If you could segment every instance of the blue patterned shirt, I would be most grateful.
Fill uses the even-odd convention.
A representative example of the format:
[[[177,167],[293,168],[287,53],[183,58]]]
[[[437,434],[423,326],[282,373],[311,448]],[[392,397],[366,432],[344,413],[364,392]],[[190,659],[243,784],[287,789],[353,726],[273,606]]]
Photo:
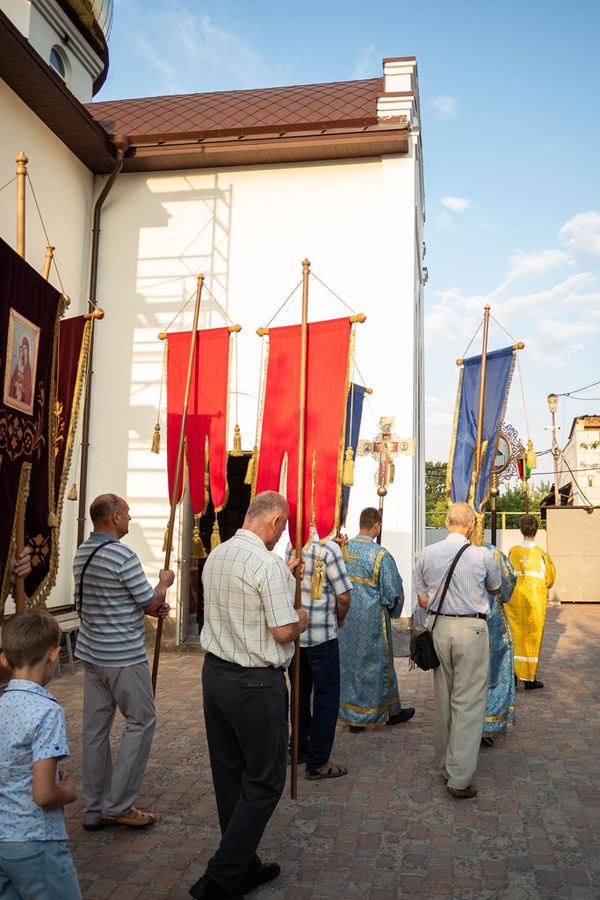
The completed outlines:
[[[0,842],[67,840],[63,809],[43,809],[34,802],[32,790],[34,762],[54,758],[61,759],[69,756],[64,711],[52,695],[37,683],[21,679],[12,679],[0,699]]]
[[[303,559],[306,567],[302,585],[302,606],[309,615],[309,626],[300,636],[300,646],[315,646],[336,638],[338,633],[336,597],[352,590],[352,584],[348,576],[343,556],[339,546],[333,541],[328,541],[321,545],[316,534],[311,544],[303,553]],[[311,582],[319,555],[322,561],[323,583],[321,599],[311,599]],[[286,558],[290,559],[294,554],[290,543],[286,551]]]
[[[155,590],[148,582],[136,553],[108,533],[94,531],[78,549],[73,564],[76,597],[79,605],[78,597],[81,571],[94,548],[106,541],[110,542],[96,553],[85,571],[83,582],[83,599],[81,611],[81,622],[76,645],[76,654],[80,659],[100,666],[115,667],[131,666],[148,661],[144,635],[144,608],[155,600]]]

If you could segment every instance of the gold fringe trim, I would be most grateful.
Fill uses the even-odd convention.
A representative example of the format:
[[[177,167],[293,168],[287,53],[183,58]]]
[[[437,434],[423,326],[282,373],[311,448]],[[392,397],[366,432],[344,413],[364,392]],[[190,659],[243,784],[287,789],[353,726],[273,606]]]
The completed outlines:
[[[252,454],[249,460],[244,480],[244,484],[247,485],[252,486],[253,482],[253,478],[258,450],[257,446],[254,446]]]
[[[195,559],[205,559],[207,556],[200,534],[199,527],[199,516],[194,516],[194,525],[192,537],[192,557]]]
[[[310,596],[312,600],[318,600],[322,598],[323,582],[323,562],[320,555],[316,561],[315,569],[311,581],[311,587]]]
[[[211,550],[213,550],[220,545],[221,541],[219,530],[218,520],[215,514],[215,519],[211,536]]]
[[[161,434],[160,425],[158,421],[154,427],[154,431],[152,439],[151,448],[151,452],[156,454],[160,454],[160,440]]]
[[[48,515],[47,522],[49,528],[54,529],[58,528],[58,520],[55,512],[50,511]]]
[[[15,540],[17,525],[17,519],[20,503],[27,498],[29,491],[29,486],[31,470],[31,463],[26,462],[22,464],[19,478],[19,485],[17,495],[13,522],[11,532],[11,543]],[[0,589],[0,622],[3,618],[5,601],[10,591],[9,579],[10,571],[10,553],[9,553],[6,564]]]

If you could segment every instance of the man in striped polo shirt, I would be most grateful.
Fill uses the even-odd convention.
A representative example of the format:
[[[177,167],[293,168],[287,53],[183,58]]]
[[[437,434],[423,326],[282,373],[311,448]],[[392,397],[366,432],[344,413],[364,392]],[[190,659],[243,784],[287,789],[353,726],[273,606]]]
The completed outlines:
[[[141,784],[150,750],[156,721],[156,714],[144,637],[144,615],[165,618],[170,610],[165,598],[168,587],[173,583],[174,573],[170,570],[160,570],[158,585],[154,589],[147,580],[136,552],[119,542],[129,531],[129,507],[125,500],[113,494],[103,494],[95,499],[89,509],[94,529],[77,551],[73,563],[76,603],[81,619],[75,654],[84,662],[83,760],[84,829],[94,830],[104,825],[149,826],[155,821],[155,814],[138,810],[134,806]],[[113,768],[110,741],[110,731],[117,706],[126,722],[117,758]]]

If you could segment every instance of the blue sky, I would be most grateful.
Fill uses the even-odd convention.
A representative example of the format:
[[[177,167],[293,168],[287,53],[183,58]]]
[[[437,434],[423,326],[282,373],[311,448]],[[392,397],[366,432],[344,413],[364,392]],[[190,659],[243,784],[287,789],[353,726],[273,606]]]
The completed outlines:
[[[97,100],[164,94],[237,89],[380,76],[383,57],[416,55],[419,69],[426,187],[427,301],[427,457],[446,459],[457,375],[454,359],[462,354],[481,317],[485,301],[510,333],[528,343],[521,360],[531,435],[538,450],[549,446],[546,394],[571,391],[600,378],[600,144],[598,36],[600,32],[600,4],[595,0],[506,0],[501,4],[482,0],[377,0],[288,3],[274,0],[115,0],[109,77]],[[561,401],[557,418],[566,439],[574,415],[600,412],[600,399]],[[515,375],[507,418],[526,437],[519,383]],[[492,331],[491,347],[506,343],[498,329]],[[581,396],[600,398],[600,384]]]

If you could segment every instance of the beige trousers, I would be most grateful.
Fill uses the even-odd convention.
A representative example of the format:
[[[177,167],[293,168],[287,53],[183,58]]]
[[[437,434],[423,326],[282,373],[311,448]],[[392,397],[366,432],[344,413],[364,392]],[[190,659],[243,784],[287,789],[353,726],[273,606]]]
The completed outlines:
[[[463,789],[469,786],[476,770],[484,723],[489,675],[489,639],[487,623],[482,619],[463,617],[456,618],[439,616],[433,634],[435,648],[440,661],[434,675],[435,699],[435,737],[436,761],[442,775],[447,778],[449,787]],[[435,617],[430,616],[428,623],[430,629]]]

